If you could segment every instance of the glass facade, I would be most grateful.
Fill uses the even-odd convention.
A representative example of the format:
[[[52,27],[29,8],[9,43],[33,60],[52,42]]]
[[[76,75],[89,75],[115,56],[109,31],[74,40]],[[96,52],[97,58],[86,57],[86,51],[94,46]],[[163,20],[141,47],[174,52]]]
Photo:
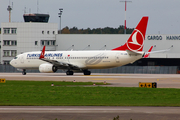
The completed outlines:
[[[50,17],[49,14],[24,14],[23,17],[24,17],[24,21],[27,22],[43,22],[48,23],[49,17]]]

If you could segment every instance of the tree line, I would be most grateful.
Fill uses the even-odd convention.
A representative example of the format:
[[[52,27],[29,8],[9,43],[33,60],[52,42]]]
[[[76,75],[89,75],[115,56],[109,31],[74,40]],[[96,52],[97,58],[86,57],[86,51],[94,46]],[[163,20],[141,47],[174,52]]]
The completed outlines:
[[[125,26],[121,25],[117,28],[108,27],[102,28],[97,28],[89,29],[91,28],[83,29],[78,29],[77,27],[69,28],[68,26],[64,27],[61,31],[61,34],[124,34],[124,27]],[[131,34],[134,29],[135,28],[126,28],[126,34]],[[0,29],[0,35],[1,33],[1,27]],[[60,31],[57,32],[60,33]]]
[[[97,28],[89,29],[91,28],[83,29],[78,29],[77,27],[69,28],[68,26],[64,27],[61,31],[61,34],[124,34],[124,26],[122,25],[117,28],[106,27],[104,28]],[[134,29],[135,28],[126,28],[126,34],[131,34]],[[60,33],[60,31],[57,32]]]

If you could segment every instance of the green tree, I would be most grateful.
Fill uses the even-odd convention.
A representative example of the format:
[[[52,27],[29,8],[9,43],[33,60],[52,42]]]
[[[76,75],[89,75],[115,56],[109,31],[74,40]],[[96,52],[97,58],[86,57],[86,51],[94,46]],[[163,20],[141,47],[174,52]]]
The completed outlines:
[[[62,29],[61,33],[64,34],[70,34],[69,27],[66,26],[66,27]]]

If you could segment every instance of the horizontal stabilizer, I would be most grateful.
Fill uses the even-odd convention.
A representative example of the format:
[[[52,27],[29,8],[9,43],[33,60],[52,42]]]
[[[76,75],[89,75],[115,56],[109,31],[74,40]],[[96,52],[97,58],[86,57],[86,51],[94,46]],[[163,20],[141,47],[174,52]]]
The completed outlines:
[[[162,52],[166,52],[172,49],[169,49],[171,48],[168,49],[156,51],[148,52],[145,53],[157,53]]]
[[[143,54],[138,52],[127,50],[125,51],[130,55],[135,55],[133,56],[141,55]]]

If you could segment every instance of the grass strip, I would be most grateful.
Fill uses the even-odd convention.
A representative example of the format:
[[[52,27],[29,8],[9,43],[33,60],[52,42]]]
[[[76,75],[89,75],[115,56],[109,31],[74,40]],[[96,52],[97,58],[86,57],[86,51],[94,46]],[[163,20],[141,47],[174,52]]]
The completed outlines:
[[[6,83],[0,83],[0,105],[12,105],[17,106],[19,105],[24,106],[28,105],[35,106],[92,106],[147,106],[180,106],[180,89],[160,88],[136,88],[114,87],[82,87],[80,86],[68,87],[68,85],[78,85],[80,84],[85,85],[86,83],[71,82],[39,81],[6,81]],[[51,87],[51,83],[54,83],[55,86]]]

